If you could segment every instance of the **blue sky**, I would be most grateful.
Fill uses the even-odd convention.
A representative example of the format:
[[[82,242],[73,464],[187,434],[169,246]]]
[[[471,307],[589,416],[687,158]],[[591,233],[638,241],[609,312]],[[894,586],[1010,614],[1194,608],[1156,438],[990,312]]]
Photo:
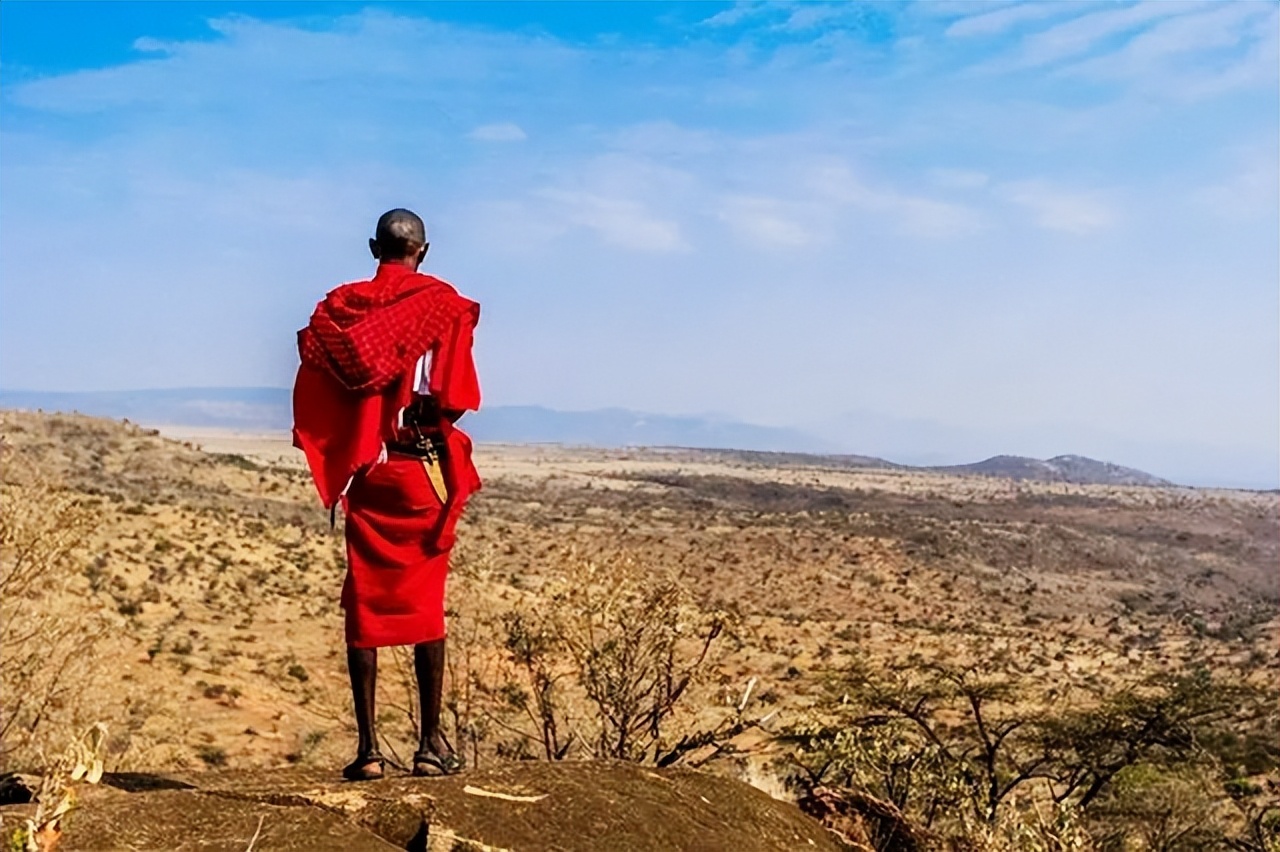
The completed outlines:
[[[379,212],[401,204],[421,211],[433,235],[429,267],[484,304],[478,354],[488,403],[718,415],[819,433],[834,447],[910,460],[969,460],[995,452],[1098,455],[1188,481],[1276,486],[1280,424],[1280,85],[1277,81],[1278,4],[1267,2],[793,4],[6,3],[0,6],[0,387],[57,390],[290,384],[296,360],[292,335],[327,288],[369,273],[364,241]]]

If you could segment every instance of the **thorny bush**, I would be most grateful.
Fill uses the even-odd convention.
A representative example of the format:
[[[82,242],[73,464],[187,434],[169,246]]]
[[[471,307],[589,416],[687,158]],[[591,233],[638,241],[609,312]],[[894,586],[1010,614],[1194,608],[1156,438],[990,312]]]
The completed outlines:
[[[35,768],[75,731],[82,729],[92,714],[85,699],[100,672],[95,653],[96,643],[106,630],[106,620],[92,611],[78,612],[73,619],[62,609],[82,594],[83,578],[73,555],[98,520],[97,514],[74,495],[36,471],[10,450],[0,447],[3,481],[0,485],[0,768]]]
[[[501,626],[511,676],[495,689],[500,701],[524,721],[517,729],[508,722],[501,726],[516,731],[547,759],[563,759],[577,747],[595,757],[661,763],[690,731],[676,722],[682,703],[705,670],[713,648],[726,630],[729,618],[723,613],[707,613],[696,607],[685,589],[624,551],[590,560],[569,549],[560,555],[560,572],[544,587],[545,605],[515,610],[502,615]]]

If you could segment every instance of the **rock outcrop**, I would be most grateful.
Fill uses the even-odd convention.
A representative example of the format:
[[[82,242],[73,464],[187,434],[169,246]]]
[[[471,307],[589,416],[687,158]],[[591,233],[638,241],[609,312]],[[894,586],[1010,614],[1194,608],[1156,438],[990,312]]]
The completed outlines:
[[[290,769],[159,775],[141,774],[105,775],[102,785],[85,790],[80,806],[70,817],[58,852],[108,852],[115,850],[196,850],[203,852],[352,852],[398,850],[445,852],[648,850],[814,850],[836,852],[841,846],[815,821],[795,807],[731,779],[683,769],[654,770],[631,764],[600,762],[531,762],[500,765],[446,778],[417,778],[395,775],[384,780],[357,784],[338,781],[335,772]],[[25,806],[0,807],[6,825]]]

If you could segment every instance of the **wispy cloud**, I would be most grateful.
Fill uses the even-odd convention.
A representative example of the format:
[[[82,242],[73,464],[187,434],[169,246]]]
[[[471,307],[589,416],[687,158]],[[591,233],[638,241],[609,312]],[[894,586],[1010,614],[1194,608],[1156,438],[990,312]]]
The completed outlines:
[[[719,12],[705,19],[702,23],[707,26],[716,27],[736,26],[759,14],[766,4],[760,2],[749,2],[749,0],[739,0],[735,5],[728,9]]]
[[[817,235],[813,228],[802,225],[800,212],[795,204],[772,198],[749,196],[729,196],[723,200],[718,213],[719,217],[747,241],[769,248],[791,249],[808,246],[816,241]]]
[[[706,155],[722,147],[715,134],[705,129],[686,127],[669,120],[660,120],[624,126],[608,136],[606,141],[619,150],[645,155],[670,156],[681,157]]]
[[[869,186],[846,165],[841,163],[830,163],[813,169],[809,179],[809,186],[819,196],[869,212],[886,215],[892,218],[900,230],[913,235],[938,238],[945,238],[974,233],[982,227],[982,217],[972,208],[956,203],[903,192],[895,189]]]
[[[606,243],[628,250],[650,252],[669,252],[686,250],[688,246],[681,235],[681,229],[676,221],[657,216],[642,203],[631,199],[604,196],[581,191],[547,189],[538,194],[552,203],[551,209],[571,224],[596,232]]]
[[[1273,4],[1239,2],[1222,4],[1160,20],[1113,51],[1078,62],[1063,69],[1063,73],[1088,79],[1123,81],[1178,97],[1197,97],[1251,81],[1251,70],[1263,71],[1259,61],[1275,57],[1275,47],[1280,27],[1280,10]],[[1224,56],[1223,49],[1237,49],[1251,45],[1254,49],[1248,52],[1233,51]],[[1274,80],[1275,63],[1271,61],[1265,69]]]
[[[943,168],[933,168],[930,173],[936,183],[944,187],[963,190],[976,189],[986,186],[990,181],[990,175],[984,172],[967,169]]]
[[[1022,66],[1040,66],[1088,53],[1111,38],[1133,32],[1157,20],[1194,11],[1198,4],[1166,2],[1162,0],[1145,0],[1134,5],[1091,12],[1026,37],[1016,63]]]
[[[822,2],[818,0],[802,3],[787,2],[783,0],[746,0],[705,19],[701,24],[714,28],[737,27],[747,23],[761,25],[771,32],[807,33],[834,25],[849,25],[857,23],[864,12],[854,4],[843,2]]]
[[[1233,170],[1224,177],[1195,191],[1192,197],[1215,215],[1228,220],[1245,221],[1269,218],[1274,221],[1280,218],[1280,164],[1273,150],[1254,149],[1241,153]]]
[[[469,139],[485,142],[519,142],[527,139],[527,135],[521,127],[513,122],[480,125],[467,134]]]
[[[951,24],[945,31],[946,36],[955,38],[986,37],[1000,35],[1023,24],[1066,15],[1072,12],[1079,5],[1060,0],[1060,2],[1028,2],[963,17]]]
[[[1012,203],[1031,211],[1037,224],[1046,229],[1080,235],[1087,234],[1113,225],[1118,220],[1113,205],[1108,204],[1100,193],[1065,190],[1039,178],[1008,183],[998,188],[998,194]]]

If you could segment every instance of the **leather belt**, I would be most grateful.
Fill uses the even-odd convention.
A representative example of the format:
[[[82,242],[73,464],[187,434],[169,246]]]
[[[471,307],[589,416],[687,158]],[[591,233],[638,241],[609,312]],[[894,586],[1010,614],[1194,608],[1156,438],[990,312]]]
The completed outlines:
[[[395,441],[387,442],[387,452],[416,457],[421,461],[428,479],[435,493],[442,505],[448,501],[448,490],[443,471],[442,460],[444,453],[444,442],[424,435],[420,435],[412,442],[401,442]]]

